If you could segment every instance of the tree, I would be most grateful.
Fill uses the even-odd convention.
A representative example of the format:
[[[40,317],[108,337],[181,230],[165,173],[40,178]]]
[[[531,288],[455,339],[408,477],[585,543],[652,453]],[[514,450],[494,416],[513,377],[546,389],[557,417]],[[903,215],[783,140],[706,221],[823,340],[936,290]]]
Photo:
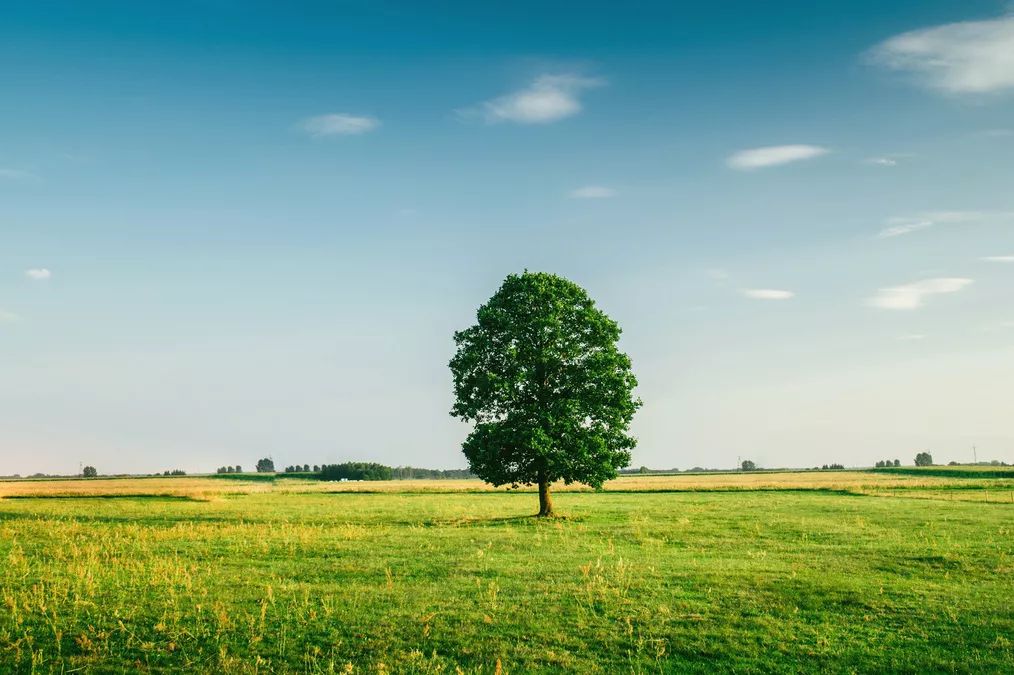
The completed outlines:
[[[746,471],[753,471],[757,469],[755,462],[748,460],[744,460],[741,464],[741,470]]]
[[[928,452],[921,452],[916,455],[915,460],[915,465],[921,467],[926,466],[930,466],[934,463],[931,454]]]
[[[258,461],[256,465],[256,471],[259,473],[271,473],[275,472],[275,468],[272,460],[268,458],[263,458]]]
[[[393,476],[393,471],[391,467],[376,463],[354,462],[347,462],[342,464],[326,465],[321,466],[320,479],[329,481],[352,480],[372,481],[383,480],[391,480]]]
[[[457,350],[449,365],[453,376],[455,399],[451,415],[476,425],[462,446],[472,473],[494,485],[539,485],[540,516],[554,515],[549,486],[556,481],[585,483],[597,489],[631,461],[630,451],[637,441],[627,433],[631,419],[642,403],[632,395],[637,382],[631,370],[630,359],[616,347],[621,331],[618,324],[597,308],[584,289],[558,275],[526,272],[508,276],[498,291],[477,312],[477,324],[454,334]]]
[[[97,477],[98,475],[96,468],[92,466],[84,466],[82,473],[83,477],[90,478]]]
[[[242,468],[240,465],[236,465],[234,468],[234,473],[243,473]]]

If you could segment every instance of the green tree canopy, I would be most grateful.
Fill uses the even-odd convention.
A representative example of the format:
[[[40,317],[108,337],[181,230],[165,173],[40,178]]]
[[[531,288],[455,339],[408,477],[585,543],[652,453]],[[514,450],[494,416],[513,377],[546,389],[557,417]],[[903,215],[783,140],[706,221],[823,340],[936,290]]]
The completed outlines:
[[[630,423],[641,402],[632,395],[636,384],[629,358],[616,347],[621,331],[618,324],[597,308],[584,289],[560,276],[527,272],[508,276],[496,294],[478,310],[476,324],[454,335],[457,351],[450,363],[456,400],[450,414],[476,425],[462,447],[473,473],[493,485],[539,484],[541,515],[552,515],[549,486],[553,481],[580,482],[598,488],[630,462],[630,451],[637,442],[628,433]]]
[[[915,461],[915,466],[931,466],[933,463],[933,458],[929,452],[921,452],[916,454]]]

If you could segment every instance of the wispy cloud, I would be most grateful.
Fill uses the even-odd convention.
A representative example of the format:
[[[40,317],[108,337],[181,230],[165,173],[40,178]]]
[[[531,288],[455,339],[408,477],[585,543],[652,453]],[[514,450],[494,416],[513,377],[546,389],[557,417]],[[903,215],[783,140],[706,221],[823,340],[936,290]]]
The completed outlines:
[[[888,226],[881,230],[877,235],[878,238],[888,238],[900,236],[931,227],[935,224],[933,221],[927,219],[917,220],[902,218],[892,218],[887,221]]]
[[[971,134],[974,136],[982,138],[1007,138],[1014,137],[1014,129],[1002,128],[993,128],[991,129],[985,129]]]
[[[42,281],[50,279],[52,275],[51,271],[46,268],[32,268],[25,271],[25,276],[31,280]]]
[[[1014,88],[1014,14],[991,20],[952,23],[908,32],[892,37],[874,48],[869,55],[874,62],[889,69],[913,73],[928,87],[949,94],[981,94],[1001,91]]]
[[[727,164],[732,168],[739,170],[751,170],[781,165],[814,158],[827,154],[829,150],[821,146],[807,145],[783,145],[781,146],[771,146],[748,149],[737,152],[727,159]]]
[[[907,334],[896,337],[900,341],[921,341],[928,337],[924,334]]]
[[[377,129],[381,124],[380,120],[367,116],[359,116],[342,113],[333,113],[307,118],[298,123],[298,128],[312,137],[317,138],[324,138],[337,136],[360,135]]]
[[[38,175],[30,171],[10,168],[0,168],[0,180],[21,181],[35,181],[39,179]]]
[[[754,299],[767,300],[785,300],[793,298],[796,294],[792,291],[776,289],[743,289],[742,294],[746,297]]]
[[[927,298],[934,295],[956,293],[973,283],[973,279],[961,278],[933,278],[899,286],[889,287],[880,289],[868,302],[872,306],[884,309],[901,310],[908,310],[920,308],[925,304]]]
[[[898,160],[892,157],[883,156],[881,157],[872,157],[865,160],[866,163],[871,165],[887,167],[892,167],[898,165]]]
[[[14,323],[19,322],[21,318],[18,314],[0,309],[0,323]]]
[[[613,188],[602,186],[588,185],[572,190],[569,194],[570,198],[581,199],[596,199],[611,198],[617,194]]]
[[[1014,255],[1001,255],[997,256],[985,256],[980,259],[985,262],[1006,263],[1014,263]]]
[[[464,117],[479,116],[489,123],[511,122],[525,124],[542,124],[554,122],[578,114],[584,108],[580,96],[588,90],[605,84],[605,80],[570,74],[544,74],[534,79],[527,87],[482,103],[477,106],[457,111]]]
[[[930,211],[910,216],[902,216],[889,218],[884,223],[885,227],[877,233],[877,238],[883,238],[896,237],[939,225],[967,224],[976,223],[992,224],[1014,222],[1014,212],[960,211]]]

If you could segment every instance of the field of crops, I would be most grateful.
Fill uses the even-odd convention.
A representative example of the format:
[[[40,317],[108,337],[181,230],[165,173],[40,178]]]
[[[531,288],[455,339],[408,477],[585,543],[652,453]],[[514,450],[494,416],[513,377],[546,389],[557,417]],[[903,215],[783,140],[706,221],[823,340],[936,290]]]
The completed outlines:
[[[556,500],[563,519],[534,520],[535,495],[491,490],[474,481],[394,481],[387,483],[322,483],[306,480],[223,480],[214,477],[0,482],[0,672],[134,671],[261,672],[687,672],[800,670],[1014,672],[1014,479],[883,472],[802,472],[621,477],[604,492],[561,491]]]

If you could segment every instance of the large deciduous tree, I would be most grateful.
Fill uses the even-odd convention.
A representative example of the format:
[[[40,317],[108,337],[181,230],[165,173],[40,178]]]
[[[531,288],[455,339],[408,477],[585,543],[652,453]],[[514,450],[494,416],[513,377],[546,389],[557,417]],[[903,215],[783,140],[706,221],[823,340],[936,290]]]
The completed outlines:
[[[450,363],[456,399],[451,414],[476,425],[462,446],[472,472],[492,485],[539,485],[540,516],[553,515],[550,486],[554,481],[579,482],[598,488],[630,462],[630,451],[637,441],[627,433],[633,416],[642,403],[632,395],[636,384],[629,357],[616,347],[621,331],[618,324],[597,308],[584,289],[560,276],[527,272],[508,276],[494,296],[477,311],[477,324],[454,334],[457,351]]]

